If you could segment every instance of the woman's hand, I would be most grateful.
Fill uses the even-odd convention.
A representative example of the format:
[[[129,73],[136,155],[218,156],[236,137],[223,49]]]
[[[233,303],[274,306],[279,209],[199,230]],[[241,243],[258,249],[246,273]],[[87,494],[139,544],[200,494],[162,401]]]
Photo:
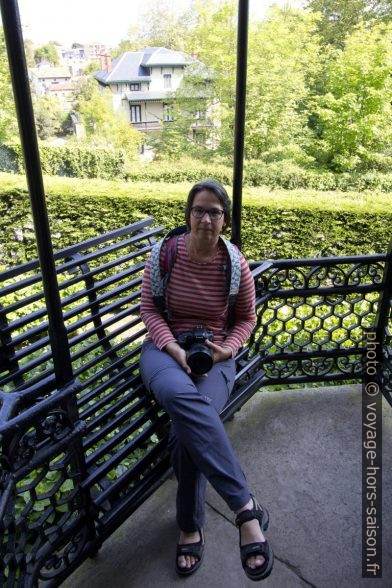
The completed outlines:
[[[213,359],[214,363],[221,362],[219,361],[224,361],[232,357],[232,350],[228,347],[223,347],[216,344],[208,340],[205,341],[206,346],[210,348],[212,350],[213,354]]]
[[[191,375],[191,369],[186,360],[186,352],[177,342],[173,341],[167,344],[164,348],[165,351],[171,355],[188,375]]]

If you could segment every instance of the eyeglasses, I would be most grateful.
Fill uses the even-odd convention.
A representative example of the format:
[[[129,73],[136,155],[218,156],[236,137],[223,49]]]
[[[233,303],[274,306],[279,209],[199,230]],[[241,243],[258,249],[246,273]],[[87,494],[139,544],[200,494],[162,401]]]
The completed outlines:
[[[202,219],[206,213],[207,213],[212,221],[217,221],[221,219],[224,213],[224,210],[216,208],[209,209],[209,210],[202,207],[196,206],[195,206],[191,208],[191,212],[194,217],[198,219]]]

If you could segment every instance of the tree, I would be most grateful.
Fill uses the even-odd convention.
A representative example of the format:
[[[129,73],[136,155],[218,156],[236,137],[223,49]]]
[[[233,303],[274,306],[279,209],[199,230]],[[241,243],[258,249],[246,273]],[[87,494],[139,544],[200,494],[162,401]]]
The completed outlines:
[[[55,66],[59,65],[59,57],[58,52],[56,46],[54,42],[51,42],[42,46],[35,50],[34,55],[34,59],[37,64],[42,61],[46,61],[51,65]]]
[[[0,26],[0,142],[4,142],[14,140],[18,135],[18,129],[10,76],[9,65],[7,57],[3,28]]]
[[[391,71],[392,61],[392,25],[385,26],[379,25],[370,30],[361,24],[346,40],[345,49],[335,50],[335,59],[329,62],[327,69],[325,94],[314,98],[314,106],[317,119],[319,140],[315,145],[315,152],[320,161],[339,171],[348,171],[370,166],[381,154],[390,152],[392,136],[392,109],[391,105],[392,83]]]
[[[112,56],[115,57],[126,51],[136,51],[146,47],[164,47],[170,49],[183,51],[186,44],[186,40],[189,30],[192,26],[193,14],[193,10],[187,10],[178,14],[173,12],[169,0],[155,0],[148,3],[141,17],[142,25],[137,26],[133,25],[129,28],[128,35],[128,39],[122,40],[116,49],[112,52]]]
[[[266,20],[249,27],[249,40],[245,151],[247,158],[274,157],[294,157],[303,161],[309,159],[304,150],[311,134],[307,126],[309,89],[319,69],[319,51],[316,16],[288,8],[280,9],[276,7],[270,11]],[[219,124],[212,144],[219,146],[214,150],[219,155],[231,158],[233,153],[235,101],[237,3],[230,0],[213,5],[206,1],[200,1],[196,4],[197,16],[195,28],[188,35],[187,48],[189,53],[194,53],[206,66],[211,75],[208,91],[209,103],[219,115]],[[188,83],[193,82],[189,76]]]
[[[149,134],[149,144],[156,150],[158,158],[176,159],[183,156],[199,158],[210,157],[218,142],[217,136],[217,130],[214,125],[214,116],[213,109],[217,102],[214,87],[211,81],[211,75],[201,62],[197,62],[187,67],[181,85],[174,94],[166,100],[165,108],[161,131]]]
[[[142,141],[142,135],[131,126],[130,122],[126,120],[125,113],[122,112],[114,113],[112,105],[111,91],[108,89],[100,90],[95,81],[91,79],[87,79],[82,82],[76,92],[75,97],[75,110],[79,116],[85,128],[87,141],[92,144],[101,146],[108,145],[117,148],[122,148],[126,150],[129,156],[134,156],[138,151],[139,146]]]
[[[26,39],[24,41],[24,45],[26,61],[28,67],[35,67],[33,44],[32,40]]]
[[[310,137],[308,126],[308,104],[310,96],[310,88],[318,71],[320,61],[316,16],[289,8],[282,9],[275,7],[270,11],[266,20],[257,25],[250,31],[247,94],[246,129],[245,151],[248,158],[285,158],[294,156],[298,159],[306,160],[305,149]]]
[[[220,144],[217,153],[232,157],[233,145],[235,99],[236,53],[237,2],[233,0],[228,0],[218,3],[207,0],[198,0],[193,7],[196,13],[195,25],[188,33],[186,43],[186,52],[196,57],[201,63],[205,65],[209,74],[209,83],[208,90],[209,98],[215,110],[215,105],[219,102],[219,121],[215,119],[215,125],[218,121],[216,141]],[[196,77],[196,92],[199,81]]]
[[[311,11],[321,13],[321,18],[319,24],[319,31],[324,43],[332,45],[339,48],[343,48],[346,36],[352,33],[356,26],[362,22],[375,25],[381,21],[387,22],[392,19],[392,2],[383,0],[308,0],[306,5]]]
[[[102,68],[99,60],[93,60],[95,61],[91,61],[83,70],[83,74],[85,75],[89,75],[93,74]]]
[[[49,96],[40,96],[35,99],[34,104],[34,113],[38,137],[43,140],[44,140],[59,134],[65,121],[66,116],[57,97]]]
[[[119,56],[128,51],[132,51],[130,52],[136,51],[140,48],[143,48],[140,46],[140,42],[135,40],[133,36],[131,37],[133,38],[125,39],[121,40],[117,47],[111,51],[111,55],[113,59],[114,59]]]

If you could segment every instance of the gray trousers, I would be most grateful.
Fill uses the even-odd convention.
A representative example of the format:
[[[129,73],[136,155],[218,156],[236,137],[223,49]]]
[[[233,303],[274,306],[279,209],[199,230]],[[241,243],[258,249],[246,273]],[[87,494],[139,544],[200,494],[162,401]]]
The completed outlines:
[[[207,378],[190,378],[169,354],[158,349],[152,341],[143,343],[140,361],[141,376],[144,384],[170,416],[172,424],[169,445],[173,467],[178,481],[177,500],[177,523],[183,532],[192,532],[203,527],[205,515],[205,492],[207,479],[232,510],[237,511],[251,499],[245,476],[235,456],[222,422],[218,414],[224,406],[234,385],[235,367],[234,359],[216,363],[210,371]]]

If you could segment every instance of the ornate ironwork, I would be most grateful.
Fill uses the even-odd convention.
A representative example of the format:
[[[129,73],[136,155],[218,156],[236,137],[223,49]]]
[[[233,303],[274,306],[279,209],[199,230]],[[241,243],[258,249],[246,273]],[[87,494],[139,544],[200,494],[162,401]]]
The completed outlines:
[[[78,553],[74,551],[73,558],[78,558],[87,541],[93,537],[91,523],[87,514],[86,494],[80,485],[82,471],[75,471],[75,454],[78,450],[78,442],[82,437],[85,425],[80,421],[75,422],[64,408],[69,397],[75,394],[77,386],[73,385],[61,391],[54,391],[52,396],[38,403],[33,407],[1,424],[0,431],[2,446],[0,488],[0,571],[1,585],[9,587],[20,586],[35,586],[37,577],[45,577],[40,568],[47,566],[46,552],[50,551],[57,545],[63,545],[65,541],[79,544]],[[82,544],[77,538],[82,535],[86,538]]]
[[[57,391],[38,263],[33,261],[0,274],[0,316],[1,353],[13,361],[5,362],[0,378],[0,432],[3,440],[2,473],[0,480],[0,526],[3,533],[1,574],[4,586],[44,585],[57,586],[87,556],[97,550],[102,543],[164,480],[170,469],[167,447],[168,418],[145,391],[140,379],[138,360],[145,329],[139,317],[140,287],[145,260],[161,228],[151,229],[152,220],[145,220],[55,253],[62,308],[74,374],[79,380],[71,392]],[[363,328],[374,325],[381,298],[386,305],[385,271],[388,255],[277,261],[251,264],[257,291],[257,323],[248,345],[237,357],[237,378],[234,392],[222,414],[222,418],[228,418],[264,385],[314,382],[361,381]],[[384,327],[386,337],[384,371],[390,397],[391,317]]]
[[[366,258],[333,258],[301,260],[278,260],[256,277],[256,288],[258,295],[257,322],[251,341],[251,347],[254,352],[262,354],[266,380],[274,383],[348,379],[358,379],[361,374],[361,365],[363,329],[374,323],[382,284],[386,256],[370,256]]]

